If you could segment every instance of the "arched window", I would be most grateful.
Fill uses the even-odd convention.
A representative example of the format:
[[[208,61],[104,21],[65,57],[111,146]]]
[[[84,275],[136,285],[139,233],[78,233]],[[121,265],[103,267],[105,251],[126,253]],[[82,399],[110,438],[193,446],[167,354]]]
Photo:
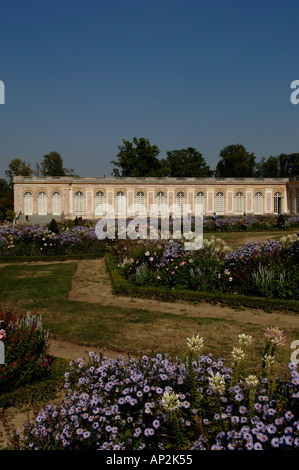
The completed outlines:
[[[282,210],[282,194],[280,192],[276,192],[274,195],[274,214],[281,214]]]
[[[224,194],[222,192],[218,192],[216,195],[216,199],[215,210],[216,214],[224,214]]]
[[[75,215],[81,215],[81,217],[84,213],[84,194],[81,192],[79,191],[75,193]]]
[[[165,214],[166,206],[166,200],[164,192],[158,192],[156,196],[156,206],[158,214]]]
[[[38,194],[38,215],[46,215],[47,213],[47,198],[46,193],[42,192]]]
[[[204,213],[205,211],[205,196],[203,192],[198,192],[196,195],[195,206],[195,210],[196,214]]]
[[[261,192],[257,192],[256,194],[255,192],[254,203],[254,213],[257,214],[263,214],[263,195]]]
[[[105,209],[105,197],[103,192],[100,191],[96,193],[95,198],[95,215],[98,216],[104,215]]]
[[[235,214],[244,214],[244,194],[241,192],[237,192],[235,196]]]
[[[184,214],[185,204],[185,196],[184,192],[178,192],[176,196],[176,211],[178,215],[183,214]]]
[[[121,192],[121,191],[116,194],[116,213],[119,215],[125,215],[126,211],[126,200],[124,192]]]
[[[136,211],[139,215],[143,215],[146,213],[145,202],[145,194],[142,192],[138,192],[136,195]]]
[[[61,198],[60,193],[56,192],[54,192],[52,196],[52,214],[55,215],[60,215],[61,213]]]
[[[32,215],[33,213],[33,197],[31,193],[30,192],[26,192],[24,195],[24,214],[27,215]]]

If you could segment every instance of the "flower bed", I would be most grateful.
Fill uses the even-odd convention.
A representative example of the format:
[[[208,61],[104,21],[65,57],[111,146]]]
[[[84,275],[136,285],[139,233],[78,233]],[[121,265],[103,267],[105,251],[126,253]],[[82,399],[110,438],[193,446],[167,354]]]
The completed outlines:
[[[246,230],[255,231],[260,231],[277,229],[286,228],[299,227],[299,215],[245,215],[243,216],[220,216],[214,222],[213,218],[204,217],[203,227],[205,231],[217,231],[221,232],[228,231],[242,231]]]
[[[53,232],[47,228],[37,224],[31,226],[23,225],[12,227],[5,227],[0,230],[0,256],[8,258],[27,257],[41,257],[85,255],[92,256],[103,256],[104,245],[104,241],[97,239],[94,227],[88,225],[86,226],[80,225],[72,227],[64,226],[57,233]]]
[[[265,297],[271,298],[299,300],[299,240],[297,235],[290,235],[277,241],[272,240],[262,243],[253,242],[232,252],[221,239],[212,237],[210,241],[204,240],[202,248],[194,251],[185,251],[183,241],[121,241],[110,244],[110,250],[117,259],[120,274],[134,285],[139,286],[160,287],[170,289],[202,292]]]
[[[71,362],[69,369],[65,374],[66,397],[62,403],[47,406],[37,414],[36,419],[24,426],[23,437],[19,437],[18,449],[54,450],[58,449],[81,450],[163,450],[180,449],[197,450],[238,449],[242,450],[277,449],[295,449],[299,446],[298,395],[299,376],[295,363],[289,363],[289,374],[283,379],[274,376],[274,358],[278,348],[286,343],[282,333],[274,326],[265,331],[266,344],[261,364],[257,365],[254,374],[246,372],[244,359],[252,341],[252,336],[239,334],[237,346],[232,349],[232,362],[221,359],[214,359],[211,354],[203,355],[204,341],[198,335],[188,339],[186,356],[181,359],[159,354],[154,357],[143,356],[125,361],[121,355],[116,361],[91,352],[87,365],[81,358],[75,363]]]
[[[47,377],[52,360],[48,353],[48,344],[49,332],[43,329],[41,319],[35,315],[31,316],[29,312],[19,315],[15,315],[10,309],[6,310],[0,307],[0,339],[4,345],[4,364],[0,364],[0,394],[11,391],[25,385],[34,383],[46,377]]]

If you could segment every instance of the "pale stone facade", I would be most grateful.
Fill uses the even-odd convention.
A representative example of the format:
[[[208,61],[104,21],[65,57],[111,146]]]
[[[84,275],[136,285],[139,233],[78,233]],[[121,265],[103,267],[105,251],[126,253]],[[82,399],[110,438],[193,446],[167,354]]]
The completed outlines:
[[[134,217],[138,213],[149,213],[150,207],[156,205],[158,212],[163,212],[166,206],[172,213],[178,206],[182,212],[194,214],[197,206],[203,204],[204,215],[211,216],[215,213],[219,215],[280,214],[294,214],[299,213],[299,178],[293,178],[158,178],[72,177],[14,177],[14,210],[17,215],[21,213],[25,215],[53,215],[53,218],[72,218],[76,216],[93,219],[108,215],[112,207],[117,215],[127,214]]]

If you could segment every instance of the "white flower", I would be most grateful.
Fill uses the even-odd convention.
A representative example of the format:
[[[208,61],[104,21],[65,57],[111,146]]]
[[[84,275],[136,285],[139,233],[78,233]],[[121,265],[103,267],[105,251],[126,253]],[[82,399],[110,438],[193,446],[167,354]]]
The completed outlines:
[[[187,338],[187,345],[191,351],[195,351],[198,352],[203,346],[203,338],[199,338],[199,335],[195,336],[191,337],[193,338]]]
[[[265,366],[266,368],[270,366],[273,366],[275,358],[275,356],[270,356],[272,355],[265,354],[263,359],[264,361]]]
[[[209,385],[212,390],[216,392],[223,393],[224,393],[225,387],[225,379],[223,375],[222,375],[218,372],[214,375],[211,371],[210,373],[211,377],[208,377]]]
[[[161,402],[162,406],[169,412],[172,412],[179,408],[180,404],[179,395],[174,393],[175,392],[167,393],[169,392],[164,392]]]
[[[254,387],[258,384],[258,380],[256,376],[254,375],[250,375],[245,379],[246,385],[250,387]]]
[[[248,346],[246,345],[251,344],[252,340],[252,336],[244,334],[239,334],[239,343],[245,346]]]
[[[242,360],[245,356],[245,354],[243,350],[244,349],[234,347],[232,353],[233,358],[237,361],[238,361]]]

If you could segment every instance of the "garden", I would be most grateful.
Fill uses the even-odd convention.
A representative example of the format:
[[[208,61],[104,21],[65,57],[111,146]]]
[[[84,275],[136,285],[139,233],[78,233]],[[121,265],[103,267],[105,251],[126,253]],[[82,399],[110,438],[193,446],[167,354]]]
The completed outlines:
[[[47,227],[33,226],[5,227],[0,230],[0,253],[2,261],[20,261],[1,268],[0,317],[0,339],[5,347],[5,364],[0,364],[0,407],[5,410],[9,406],[36,400],[40,404],[34,418],[14,434],[7,448],[18,450],[137,450],[164,451],[297,449],[299,443],[298,374],[295,353],[291,355],[291,346],[298,336],[296,317],[298,310],[298,263],[299,241],[295,228],[298,221],[289,217],[282,228],[277,226],[278,218],[272,218],[268,228],[251,228],[258,232],[271,231],[270,239],[231,246],[227,243],[239,230],[239,242],[249,228],[236,228],[235,221],[219,224],[221,235],[215,234],[215,221],[206,221],[214,226],[204,239],[202,248],[193,252],[184,249],[184,240],[98,240],[95,234],[95,223],[91,221],[71,221],[51,224]],[[147,305],[142,310],[133,304],[122,308],[73,300],[68,297],[80,258],[105,258],[114,293],[151,298],[164,298],[169,302],[187,300],[180,312],[174,314],[163,312],[163,304],[152,313]],[[90,350],[88,360],[61,361],[48,353],[51,335],[82,343]],[[275,315],[258,311],[259,321],[252,311],[251,320],[246,323],[246,312],[242,309],[245,299],[256,299],[256,306],[272,305]],[[223,295],[235,310],[234,317],[213,318],[213,305]],[[200,304],[201,295],[212,302],[210,316],[201,314],[206,308]],[[105,348],[127,352],[114,359],[105,355]],[[19,262],[44,259],[43,265]],[[287,335],[281,325],[285,322],[288,328]],[[199,311],[191,314],[191,305]],[[101,289],[98,277],[94,282]],[[243,299],[235,305],[233,299]],[[92,352],[100,347],[104,352]]]
[[[17,430],[13,440],[15,450],[148,450],[155,451],[184,450],[282,450],[295,449],[299,447],[298,395],[299,374],[295,363],[289,362],[288,372],[282,379],[275,375],[275,358],[281,348],[286,347],[286,339],[282,330],[274,326],[264,330],[264,350],[260,361],[252,371],[246,369],[246,357],[254,338],[246,334],[239,334],[231,351],[231,359],[216,358],[210,353],[205,353],[205,340],[197,335],[186,339],[186,353],[180,358],[158,353],[154,356],[142,355],[125,360],[121,354],[117,360],[90,352],[88,361],[71,361],[64,374],[64,384],[65,398],[58,403],[49,403],[36,414],[35,418],[25,424],[22,433]],[[42,331],[41,326],[27,316],[28,322],[11,321],[3,324],[2,335],[10,352],[10,330],[23,329],[24,336],[35,334],[43,338],[43,346],[47,340],[47,333]],[[46,365],[43,357],[44,347],[34,357],[41,368]],[[12,380],[8,374],[3,382]]]
[[[299,300],[299,273],[298,269],[299,253],[299,237],[294,234],[283,237],[278,240],[269,240],[265,242],[251,242],[235,250],[231,250],[223,240],[214,236],[209,239],[204,239],[202,247],[197,250],[187,251],[184,246],[184,242],[180,240],[162,240],[146,242],[120,241],[109,246],[111,253],[117,257],[118,267],[122,276],[137,286],[161,287],[178,290],[191,290],[203,292],[219,292],[235,294],[251,295],[269,298],[288,299]]]

